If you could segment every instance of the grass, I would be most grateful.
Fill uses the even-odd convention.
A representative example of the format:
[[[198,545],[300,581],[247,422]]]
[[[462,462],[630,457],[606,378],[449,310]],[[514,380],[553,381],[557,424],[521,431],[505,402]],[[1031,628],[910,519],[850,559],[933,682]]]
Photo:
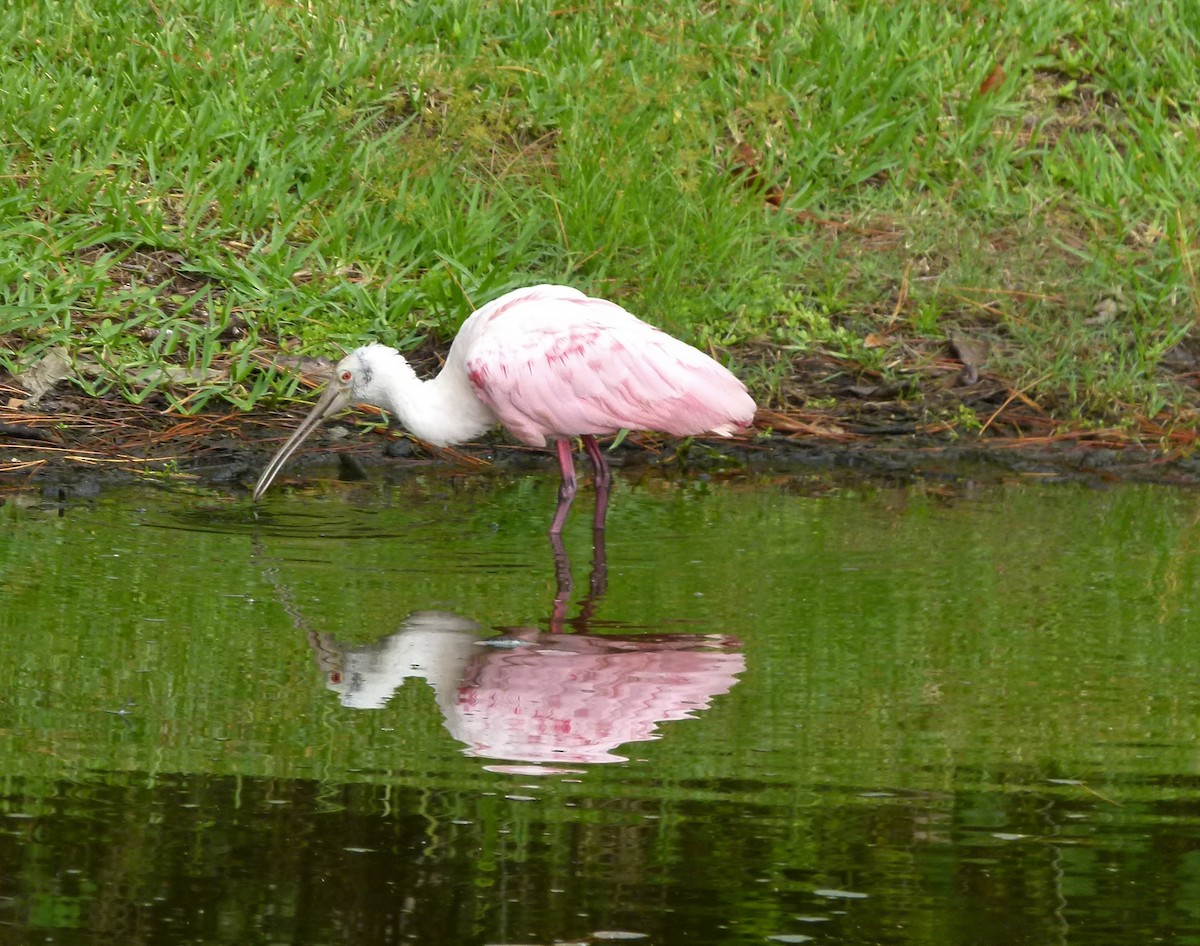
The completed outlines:
[[[84,0],[71,4],[10,4],[0,12],[0,368],[13,374],[56,346],[71,353],[81,387],[192,412],[230,402],[243,410],[296,392],[262,357],[277,344],[320,355],[374,337],[407,349],[427,339],[445,343],[470,308],[523,283],[560,280],[615,299],[654,323],[738,361],[761,401],[783,405],[796,356],[824,350],[853,370],[895,374],[904,366],[888,345],[938,343],[959,330],[991,339],[990,369],[1064,421],[1189,417],[1198,404],[1192,375],[1171,369],[1200,312],[1196,233],[1200,227],[1200,38],[1195,4],[1022,0],[1006,4],[888,2],[587,4],[429,0],[164,0],[143,4]]]

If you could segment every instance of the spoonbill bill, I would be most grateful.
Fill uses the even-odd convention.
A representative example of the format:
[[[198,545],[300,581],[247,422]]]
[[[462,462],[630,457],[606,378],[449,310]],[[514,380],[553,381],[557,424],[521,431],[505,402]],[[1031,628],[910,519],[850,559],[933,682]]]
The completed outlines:
[[[258,501],[291,454],[323,419],[357,403],[371,404],[396,417],[413,436],[438,447],[468,441],[499,423],[524,444],[541,448],[553,440],[562,478],[550,535],[560,535],[577,488],[572,441],[578,436],[594,468],[597,497],[594,528],[603,530],[612,473],[595,438],[625,429],[657,431],[679,437],[707,433],[730,436],[752,424],[756,406],[740,380],[708,355],[638,319],[618,305],[563,286],[543,285],[511,291],[474,312],[461,326],[439,374],[421,381],[403,356],[390,347],[374,343],[354,350],[337,364],[331,382],[303,422],[270,461],[254,487],[253,500]]]

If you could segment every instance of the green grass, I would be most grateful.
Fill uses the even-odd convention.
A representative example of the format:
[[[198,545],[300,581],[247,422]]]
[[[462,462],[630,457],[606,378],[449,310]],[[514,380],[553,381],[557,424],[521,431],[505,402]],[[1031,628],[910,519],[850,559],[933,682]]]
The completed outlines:
[[[1164,354],[1186,339],[1200,311],[1195,255],[1200,218],[1200,5],[1193,2],[838,3],[606,3],[356,0],[164,0],[143,4],[85,0],[70,4],[13,4],[0,11],[0,368],[14,373],[52,346],[67,346],[91,392],[164,397],[182,411],[227,400],[244,408],[293,388],[253,356],[281,339],[318,354],[375,337],[407,348],[428,337],[445,342],[471,307],[522,283],[560,280],[620,301],[636,313],[698,344],[789,353],[820,347],[875,368],[882,362],[863,342],[870,332],[938,340],[963,325],[993,338],[993,369],[1067,416],[1187,412],[1195,392],[1159,367]],[[763,400],[778,388],[778,370],[747,370]],[[1115,300],[1116,318],[1098,325],[1095,305]],[[1000,64],[1005,78],[985,94],[979,88]]]

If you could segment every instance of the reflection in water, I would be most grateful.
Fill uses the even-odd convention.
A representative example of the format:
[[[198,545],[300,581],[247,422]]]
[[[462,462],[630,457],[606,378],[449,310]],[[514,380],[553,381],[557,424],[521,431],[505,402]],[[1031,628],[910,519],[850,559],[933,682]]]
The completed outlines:
[[[575,619],[566,617],[572,587],[570,565],[560,540],[553,542],[557,588],[547,631],[519,627],[489,639],[482,624],[444,611],[420,611],[409,616],[397,631],[366,645],[348,645],[327,632],[306,631],[319,667],[344,706],[359,709],[381,709],[407,678],[416,677],[430,683],[448,730],[472,756],[529,763],[601,763],[627,761],[613,751],[622,744],[658,739],[657,723],[689,717],[732,688],[745,665],[738,640],[730,635],[595,635],[586,632],[598,598],[605,592],[605,559],[602,535],[597,533],[589,590]],[[292,602],[286,605],[299,625],[305,624]],[[562,632],[568,624],[575,633]]]
[[[775,487],[684,495],[648,490],[625,496],[608,594],[590,619],[586,569],[577,569],[575,594],[558,602],[537,510],[538,491],[452,489],[434,505],[352,507],[341,499],[272,503],[258,533],[213,515],[194,530],[153,528],[194,505],[146,486],[99,502],[0,507],[0,764],[0,944],[369,944],[594,943],[623,936],[662,946],[780,942],[1109,946],[1114,943],[1200,943],[1200,660],[1200,494],[1157,487],[1092,490],[1019,482],[956,497],[935,486],[832,490],[817,502]],[[657,723],[662,740],[607,752],[653,756],[653,765],[559,765],[588,775],[555,778],[552,763],[501,762],[460,755],[442,720],[520,693],[524,675],[544,690],[558,650],[606,644],[598,658],[620,665],[620,635],[677,630],[744,634],[749,672],[694,723]],[[342,690],[326,691],[297,628],[314,630]],[[465,614],[446,627],[399,604],[400,598]],[[463,655],[428,659],[450,637],[470,641]],[[512,529],[491,532],[488,520],[525,521],[533,546]],[[390,541],[329,541],[358,527]],[[290,589],[307,622],[278,613]],[[343,695],[387,710],[345,709]],[[291,589],[262,579],[277,564]],[[465,742],[476,721],[453,717]],[[403,637],[351,649],[388,631]],[[504,630],[504,647],[476,643]],[[537,631],[480,626],[531,623]]]
[[[368,644],[347,644],[328,633],[309,631],[307,637],[329,688],[337,693],[342,706],[358,709],[382,709],[400,685],[409,677],[423,678],[431,685],[445,711],[444,695],[455,688],[476,648],[482,628],[477,623],[449,612],[425,611],[410,615],[397,631]]]
[[[623,744],[657,739],[656,723],[689,717],[732,688],[744,666],[742,654],[719,650],[736,645],[735,640],[721,635],[650,638],[560,637],[532,631],[521,649],[491,653],[470,663],[455,700],[459,714],[450,729],[455,737],[468,745],[470,755],[537,762],[613,762],[626,760],[612,751]]]
[[[364,646],[342,644],[332,634],[309,632],[308,637],[322,671],[344,706],[362,709],[381,708],[408,677],[422,678],[432,686],[448,730],[473,756],[523,762],[595,763],[626,761],[612,751],[621,744],[657,739],[657,723],[689,717],[729,690],[744,667],[742,654],[729,651],[738,641],[726,635],[601,636],[522,629],[484,640],[479,625],[455,614],[430,611],[413,613],[396,632]]]

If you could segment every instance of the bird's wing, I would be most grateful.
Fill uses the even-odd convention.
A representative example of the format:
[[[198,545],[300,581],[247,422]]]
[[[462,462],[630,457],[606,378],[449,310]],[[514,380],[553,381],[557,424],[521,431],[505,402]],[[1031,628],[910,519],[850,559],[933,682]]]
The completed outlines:
[[[617,305],[559,287],[536,287],[506,296],[476,313],[462,329],[464,368],[476,394],[517,438],[530,445],[543,446],[548,437],[611,433],[621,429],[654,430],[680,436],[712,431],[726,436],[751,423],[755,406],[740,381],[707,355],[636,318]]]

